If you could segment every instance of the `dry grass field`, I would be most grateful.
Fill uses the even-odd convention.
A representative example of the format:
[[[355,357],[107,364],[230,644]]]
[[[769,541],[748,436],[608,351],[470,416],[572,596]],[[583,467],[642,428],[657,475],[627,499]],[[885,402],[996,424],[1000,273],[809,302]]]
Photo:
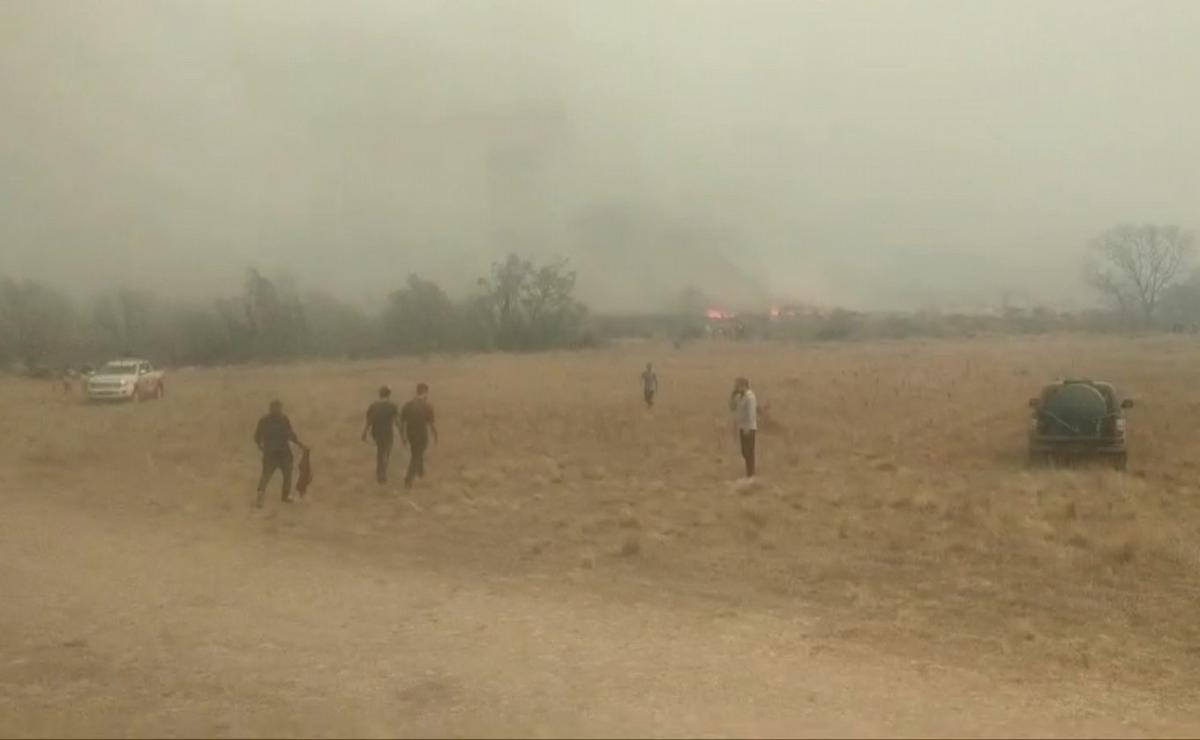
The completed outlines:
[[[1046,337],[800,346],[702,343],[682,348],[639,342],[591,352],[175,371],[163,402],[90,407],[42,382],[0,380],[3,588],[0,631],[0,734],[208,734],[738,734],[1197,734],[1200,721],[1200,344],[1191,339]],[[1109,379],[1132,397],[1130,469],[1029,470],[1025,464],[1026,403],[1044,381],[1068,374]],[[418,380],[430,382],[443,440],[429,455],[430,477],[412,493],[374,485],[372,447],[359,441],[363,411],[382,382],[405,395]],[[251,510],[257,463],[252,426],[274,396],[282,398],[300,436],[314,448],[315,483],[307,502],[285,507],[274,485],[265,511]],[[769,412],[760,434],[760,479],[743,485],[725,403],[734,376],[747,374]],[[654,360],[663,388],[653,411],[641,404],[638,373]],[[397,450],[392,478],[400,479],[406,456]]]

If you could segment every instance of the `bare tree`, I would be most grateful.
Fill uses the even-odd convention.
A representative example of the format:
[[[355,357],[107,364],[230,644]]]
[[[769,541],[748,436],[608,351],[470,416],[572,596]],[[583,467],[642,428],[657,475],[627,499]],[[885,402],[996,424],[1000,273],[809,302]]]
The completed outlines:
[[[1086,268],[1086,276],[1090,285],[1126,315],[1137,311],[1146,323],[1153,320],[1164,292],[1184,271],[1193,253],[1193,236],[1175,225],[1119,225],[1105,232],[1093,242]]]
[[[571,345],[580,338],[586,311],[583,305],[574,298],[576,275],[566,260],[557,259],[540,266],[511,253],[504,261],[493,263],[491,278],[480,279],[479,283],[490,309],[489,322],[493,328],[496,346],[501,349],[528,351]]]

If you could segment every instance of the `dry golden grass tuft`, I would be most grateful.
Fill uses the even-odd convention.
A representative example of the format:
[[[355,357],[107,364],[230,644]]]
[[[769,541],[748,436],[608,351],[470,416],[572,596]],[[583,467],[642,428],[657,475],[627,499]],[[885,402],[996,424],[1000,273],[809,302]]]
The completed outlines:
[[[572,574],[571,586],[620,591],[652,584],[657,599],[696,599],[812,614],[821,636],[862,641],[893,652],[1051,676],[1091,675],[1183,690],[1195,685],[1200,639],[1194,604],[1200,591],[1200,346],[1182,337],[1135,340],[1048,337],[809,346],[698,344],[676,351],[668,345],[634,344],[594,352],[178,371],[170,375],[167,401],[126,406],[88,406],[62,396],[52,384],[0,381],[5,417],[0,463],[25,492],[128,516],[179,516],[324,540],[371,557],[412,557],[433,567],[506,574]],[[1131,415],[1131,471],[1124,476],[1105,469],[1031,470],[1024,465],[1026,402],[1043,380],[1084,374],[1113,381],[1140,402]],[[373,449],[359,440],[363,411],[381,382],[400,390],[429,381],[443,440],[429,455],[429,479],[410,494],[373,483]],[[258,464],[250,438],[254,422],[274,396],[283,399],[300,435],[314,447],[316,481],[308,503],[286,510],[274,499],[264,515],[249,511]],[[724,402],[736,375],[747,375],[770,406],[760,440],[760,479],[738,483],[740,465]],[[662,385],[659,403],[649,412],[641,404],[637,375],[647,358],[655,362]],[[397,449],[392,475],[401,478],[406,454]]]

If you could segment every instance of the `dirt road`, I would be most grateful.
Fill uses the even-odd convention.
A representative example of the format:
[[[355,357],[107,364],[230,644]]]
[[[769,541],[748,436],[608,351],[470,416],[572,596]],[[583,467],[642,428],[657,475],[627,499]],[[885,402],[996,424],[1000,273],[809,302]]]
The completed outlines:
[[[9,495],[0,522],[0,733],[7,736],[508,735],[1157,735],[1200,733],[1200,716],[1098,685],[1016,686],[960,670],[905,663],[806,636],[805,618],[680,605],[669,608],[654,599],[606,599],[565,579],[470,579],[440,572],[404,558],[361,557],[350,550],[299,538],[286,527],[286,511],[217,521],[180,515],[106,516],[32,497]]]

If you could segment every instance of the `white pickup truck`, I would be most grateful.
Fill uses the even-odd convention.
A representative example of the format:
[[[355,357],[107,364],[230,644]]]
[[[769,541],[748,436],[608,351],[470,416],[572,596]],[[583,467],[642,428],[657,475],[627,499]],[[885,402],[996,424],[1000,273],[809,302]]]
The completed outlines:
[[[133,358],[110,361],[92,374],[87,381],[87,395],[89,400],[125,400],[140,401],[146,399],[161,399],[165,394],[164,373],[160,370],[156,370],[149,361]]]

